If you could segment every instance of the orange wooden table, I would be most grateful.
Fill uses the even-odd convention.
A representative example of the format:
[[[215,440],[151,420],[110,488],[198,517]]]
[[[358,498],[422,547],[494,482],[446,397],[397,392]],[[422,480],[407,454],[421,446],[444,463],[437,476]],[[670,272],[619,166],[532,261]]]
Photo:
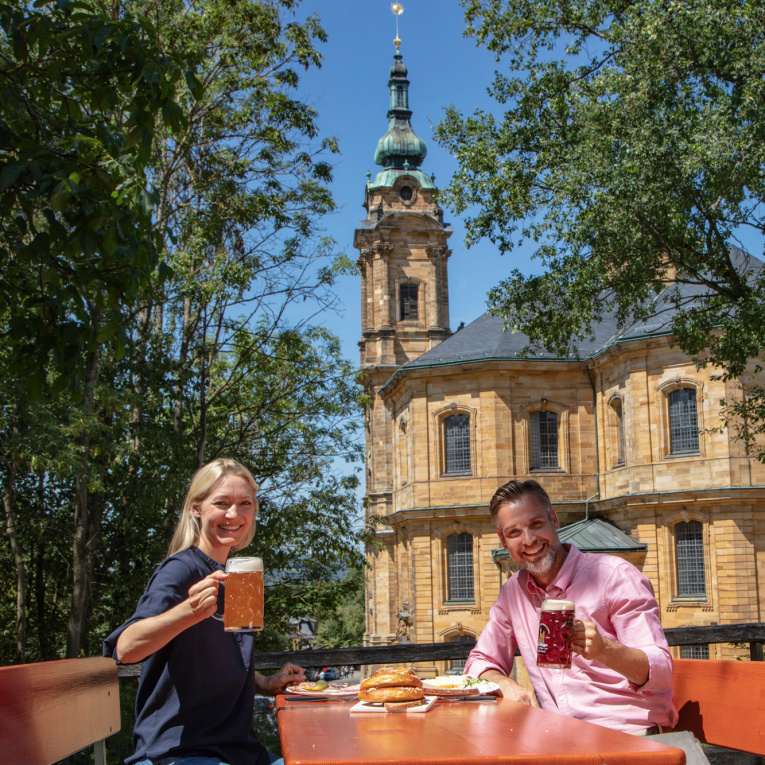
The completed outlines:
[[[277,699],[278,719],[285,765],[371,765],[379,762],[395,765],[433,765],[440,763],[458,765],[497,765],[535,763],[550,765],[685,765],[685,753],[678,749],[500,698],[495,702],[438,702],[426,713],[349,714],[351,703],[334,700],[322,702],[293,702],[280,695]]]

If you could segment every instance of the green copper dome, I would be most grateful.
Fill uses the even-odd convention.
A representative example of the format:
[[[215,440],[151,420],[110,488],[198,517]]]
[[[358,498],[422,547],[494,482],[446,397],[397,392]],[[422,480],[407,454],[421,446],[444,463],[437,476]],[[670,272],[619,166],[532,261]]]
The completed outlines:
[[[426,143],[416,135],[410,123],[411,113],[408,102],[408,87],[407,70],[403,63],[401,54],[397,51],[394,57],[394,63],[391,69],[388,83],[390,94],[390,108],[387,114],[389,121],[389,129],[379,141],[374,156],[375,163],[387,169],[414,169],[421,165],[427,154]]]

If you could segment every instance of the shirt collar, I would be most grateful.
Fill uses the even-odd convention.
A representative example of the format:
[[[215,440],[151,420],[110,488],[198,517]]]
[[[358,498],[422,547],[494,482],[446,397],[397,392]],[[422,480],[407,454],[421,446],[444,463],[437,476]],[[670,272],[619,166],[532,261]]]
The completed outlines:
[[[526,570],[526,587],[529,593],[543,599],[547,598],[560,599],[564,598],[568,589],[572,583],[582,555],[580,551],[571,543],[563,543],[563,547],[567,552],[567,556],[559,572],[551,584],[545,590],[537,585],[533,577]]]

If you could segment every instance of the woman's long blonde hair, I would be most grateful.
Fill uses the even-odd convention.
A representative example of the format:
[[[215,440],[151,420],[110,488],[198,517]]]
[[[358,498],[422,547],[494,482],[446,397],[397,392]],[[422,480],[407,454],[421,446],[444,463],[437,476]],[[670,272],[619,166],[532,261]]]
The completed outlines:
[[[168,549],[168,557],[189,548],[199,541],[200,529],[199,523],[193,512],[193,507],[205,499],[212,491],[221,479],[230,475],[235,475],[244,478],[252,487],[254,497],[257,492],[257,483],[247,468],[231,458],[218,458],[205,465],[195,473],[185,499],[181,517],[176,528]],[[243,549],[249,545],[255,533],[255,518],[241,546],[231,550]]]

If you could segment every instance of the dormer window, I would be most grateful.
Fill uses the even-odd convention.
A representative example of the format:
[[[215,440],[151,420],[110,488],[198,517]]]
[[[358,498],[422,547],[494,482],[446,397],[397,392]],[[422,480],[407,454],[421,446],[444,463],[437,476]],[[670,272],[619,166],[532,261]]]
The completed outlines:
[[[399,191],[400,197],[403,201],[411,201],[413,196],[413,192],[411,186],[402,186]]]
[[[419,319],[418,308],[418,285],[413,283],[402,283],[399,288],[400,316],[400,321],[415,321]]]

